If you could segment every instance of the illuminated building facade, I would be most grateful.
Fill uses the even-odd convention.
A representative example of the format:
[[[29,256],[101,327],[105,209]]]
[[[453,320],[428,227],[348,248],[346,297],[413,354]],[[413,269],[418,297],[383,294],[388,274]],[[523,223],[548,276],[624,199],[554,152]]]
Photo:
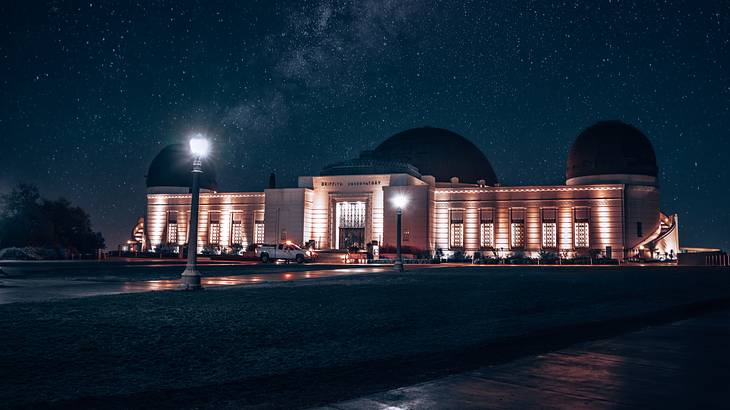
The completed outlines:
[[[374,241],[387,248],[395,244],[395,208],[391,200],[395,195],[406,195],[408,203],[403,212],[402,242],[409,250],[448,255],[458,252],[468,255],[476,252],[497,256],[520,254],[533,257],[545,252],[567,257],[594,254],[621,259],[633,256],[674,258],[679,250],[677,216],[660,213],[656,158],[650,140],[637,129],[618,121],[604,121],[589,127],[578,136],[568,154],[565,185],[501,187],[489,161],[477,147],[465,138],[447,130],[427,127],[408,130],[392,136],[373,150],[362,152],[359,157],[325,167],[318,176],[299,177],[297,187],[267,189],[262,192],[217,192],[214,168],[206,162],[200,204],[198,242],[201,250],[206,246],[221,250],[289,240],[299,243],[313,242],[317,249],[347,249],[353,246],[363,248]],[[148,204],[145,228],[146,245],[151,249],[185,244],[190,205],[189,182],[189,156],[182,145],[172,145],[161,152],[152,163],[148,176]]]

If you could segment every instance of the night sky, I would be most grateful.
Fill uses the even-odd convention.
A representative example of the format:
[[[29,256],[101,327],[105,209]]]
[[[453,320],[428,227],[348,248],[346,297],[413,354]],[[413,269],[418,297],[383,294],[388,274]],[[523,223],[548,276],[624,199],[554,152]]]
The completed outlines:
[[[730,247],[730,1],[651,2],[647,1],[524,2],[367,0],[355,1],[140,2],[135,5],[117,5],[124,2],[50,2],[46,3],[4,2],[0,6],[0,64],[2,96],[0,114],[0,193],[20,182],[36,183],[46,197],[64,196],[89,211],[95,228],[102,231],[111,250],[127,238],[135,220],[145,212],[145,175],[150,161],[165,144],[182,141],[193,131],[204,131],[214,139],[220,190],[263,190],[270,172],[275,171],[280,185],[294,186],[297,175],[316,175],[325,164],[353,157],[400,130],[425,125],[447,128],[466,136],[485,152],[503,185],[564,184],[565,160],[571,142],[582,129],[601,119],[620,119],[635,125],[650,137],[658,156],[663,212],[679,214],[681,245]]]

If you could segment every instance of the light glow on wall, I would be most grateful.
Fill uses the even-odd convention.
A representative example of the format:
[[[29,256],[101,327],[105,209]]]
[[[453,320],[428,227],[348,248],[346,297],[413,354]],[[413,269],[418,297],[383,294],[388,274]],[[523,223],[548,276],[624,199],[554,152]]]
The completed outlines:
[[[480,225],[479,221],[480,215],[480,209],[470,206],[465,209],[464,222],[464,247],[466,251],[475,251],[480,249]]]
[[[560,237],[559,247],[563,253],[573,249],[573,210],[569,207],[560,207],[558,210],[559,239]]]
[[[253,235],[254,213],[263,210],[264,194],[247,194],[243,193],[225,194],[209,194],[201,193],[201,200],[199,212],[198,239],[198,251],[202,250],[205,245],[216,240],[215,228],[212,233],[208,216],[210,212],[218,213],[218,243],[223,249],[232,246],[232,223],[233,213],[237,214],[240,222],[240,237],[243,247],[247,246],[248,238]],[[191,194],[148,194],[148,201],[147,218],[149,226],[146,233],[149,239],[148,249],[158,249],[160,245],[167,242],[175,234],[170,230],[177,229],[177,245],[184,245],[187,240]],[[171,223],[168,227],[168,212],[177,212],[175,229]]]
[[[399,205],[423,211],[424,232],[417,226],[403,226],[404,231],[410,232],[410,242],[432,249],[473,251],[492,248],[509,252],[517,248],[528,254],[547,249],[571,252],[578,246],[604,248],[611,245],[616,251],[623,248],[624,211],[623,186],[607,184],[594,186],[496,187],[433,188],[422,197],[409,191],[411,203]],[[297,242],[313,239],[319,249],[337,248],[339,214],[335,205],[342,202],[362,202],[366,208],[365,240],[384,240],[384,196],[395,199],[400,187],[385,188],[389,183],[384,177],[379,184],[370,184],[372,176],[357,176],[369,184],[360,184],[348,177],[316,178],[305,190],[304,215],[301,237],[295,234]],[[268,230],[264,223],[264,193],[225,193],[203,192],[201,196],[198,238],[200,249],[207,243],[218,242],[223,249],[237,242],[244,246],[251,242],[262,243]],[[173,242],[176,236],[180,245],[187,242],[190,194],[149,194],[145,229],[149,245],[158,246],[162,243]],[[586,221],[575,219],[574,209],[589,209],[590,217]],[[176,223],[166,217],[169,212],[177,212]],[[551,218],[545,219],[545,209],[552,209]],[[207,216],[219,212],[217,222]],[[518,210],[519,218],[512,218],[512,210]]]
[[[449,246],[449,211],[447,203],[437,203],[434,208],[433,215],[433,230],[432,234],[434,239],[435,248],[444,250],[448,250]]]
[[[599,247],[603,248],[612,244],[611,239],[611,225],[610,208],[607,206],[598,206],[594,211],[594,219],[596,227],[595,227],[598,233],[598,238],[600,242]]]

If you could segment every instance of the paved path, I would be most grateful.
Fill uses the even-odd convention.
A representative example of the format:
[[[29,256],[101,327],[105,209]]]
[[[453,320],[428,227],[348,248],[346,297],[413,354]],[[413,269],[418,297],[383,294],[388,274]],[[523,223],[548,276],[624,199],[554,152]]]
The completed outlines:
[[[727,351],[730,344],[730,312],[723,312],[686,320],[669,325],[655,327],[609,339],[583,343],[547,354],[523,358],[509,363],[487,367],[474,371],[331,405],[323,409],[554,409],[730,409],[730,356]]]
[[[178,279],[133,281],[104,281],[43,278],[44,279],[3,279],[0,289],[0,304],[23,302],[32,302],[113,294],[171,290],[177,289],[181,286]],[[203,277],[202,283],[205,288],[248,285],[264,283],[302,280],[380,272],[391,269],[389,267],[355,267],[338,269],[289,271],[265,273],[252,273],[239,275]]]

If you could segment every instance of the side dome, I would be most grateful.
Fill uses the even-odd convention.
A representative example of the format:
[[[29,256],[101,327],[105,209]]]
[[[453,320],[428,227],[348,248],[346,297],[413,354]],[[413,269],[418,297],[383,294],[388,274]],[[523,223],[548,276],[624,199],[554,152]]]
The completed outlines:
[[[446,129],[427,127],[415,128],[400,132],[388,138],[373,150],[370,155],[375,158],[400,161],[413,165],[423,175],[433,175],[438,182],[449,182],[452,177],[458,177],[460,182],[476,184],[480,180],[484,180],[487,185],[494,186],[498,181],[492,166],[481,150],[470,141],[462,136]]]
[[[186,144],[177,143],[169,145],[162,149],[155,157],[151,163],[146,176],[146,184],[148,188],[172,187],[177,188],[190,188],[192,183],[192,165],[193,159]],[[213,191],[217,191],[216,173],[211,156],[202,159],[202,167],[203,171],[200,177],[200,188]]]
[[[598,122],[584,130],[576,139],[569,151],[566,170],[566,179],[568,184],[585,182],[585,177],[604,176],[633,176],[648,177],[655,180],[658,174],[658,169],[655,153],[651,142],[640,130],[633,126],[616,120]]]

